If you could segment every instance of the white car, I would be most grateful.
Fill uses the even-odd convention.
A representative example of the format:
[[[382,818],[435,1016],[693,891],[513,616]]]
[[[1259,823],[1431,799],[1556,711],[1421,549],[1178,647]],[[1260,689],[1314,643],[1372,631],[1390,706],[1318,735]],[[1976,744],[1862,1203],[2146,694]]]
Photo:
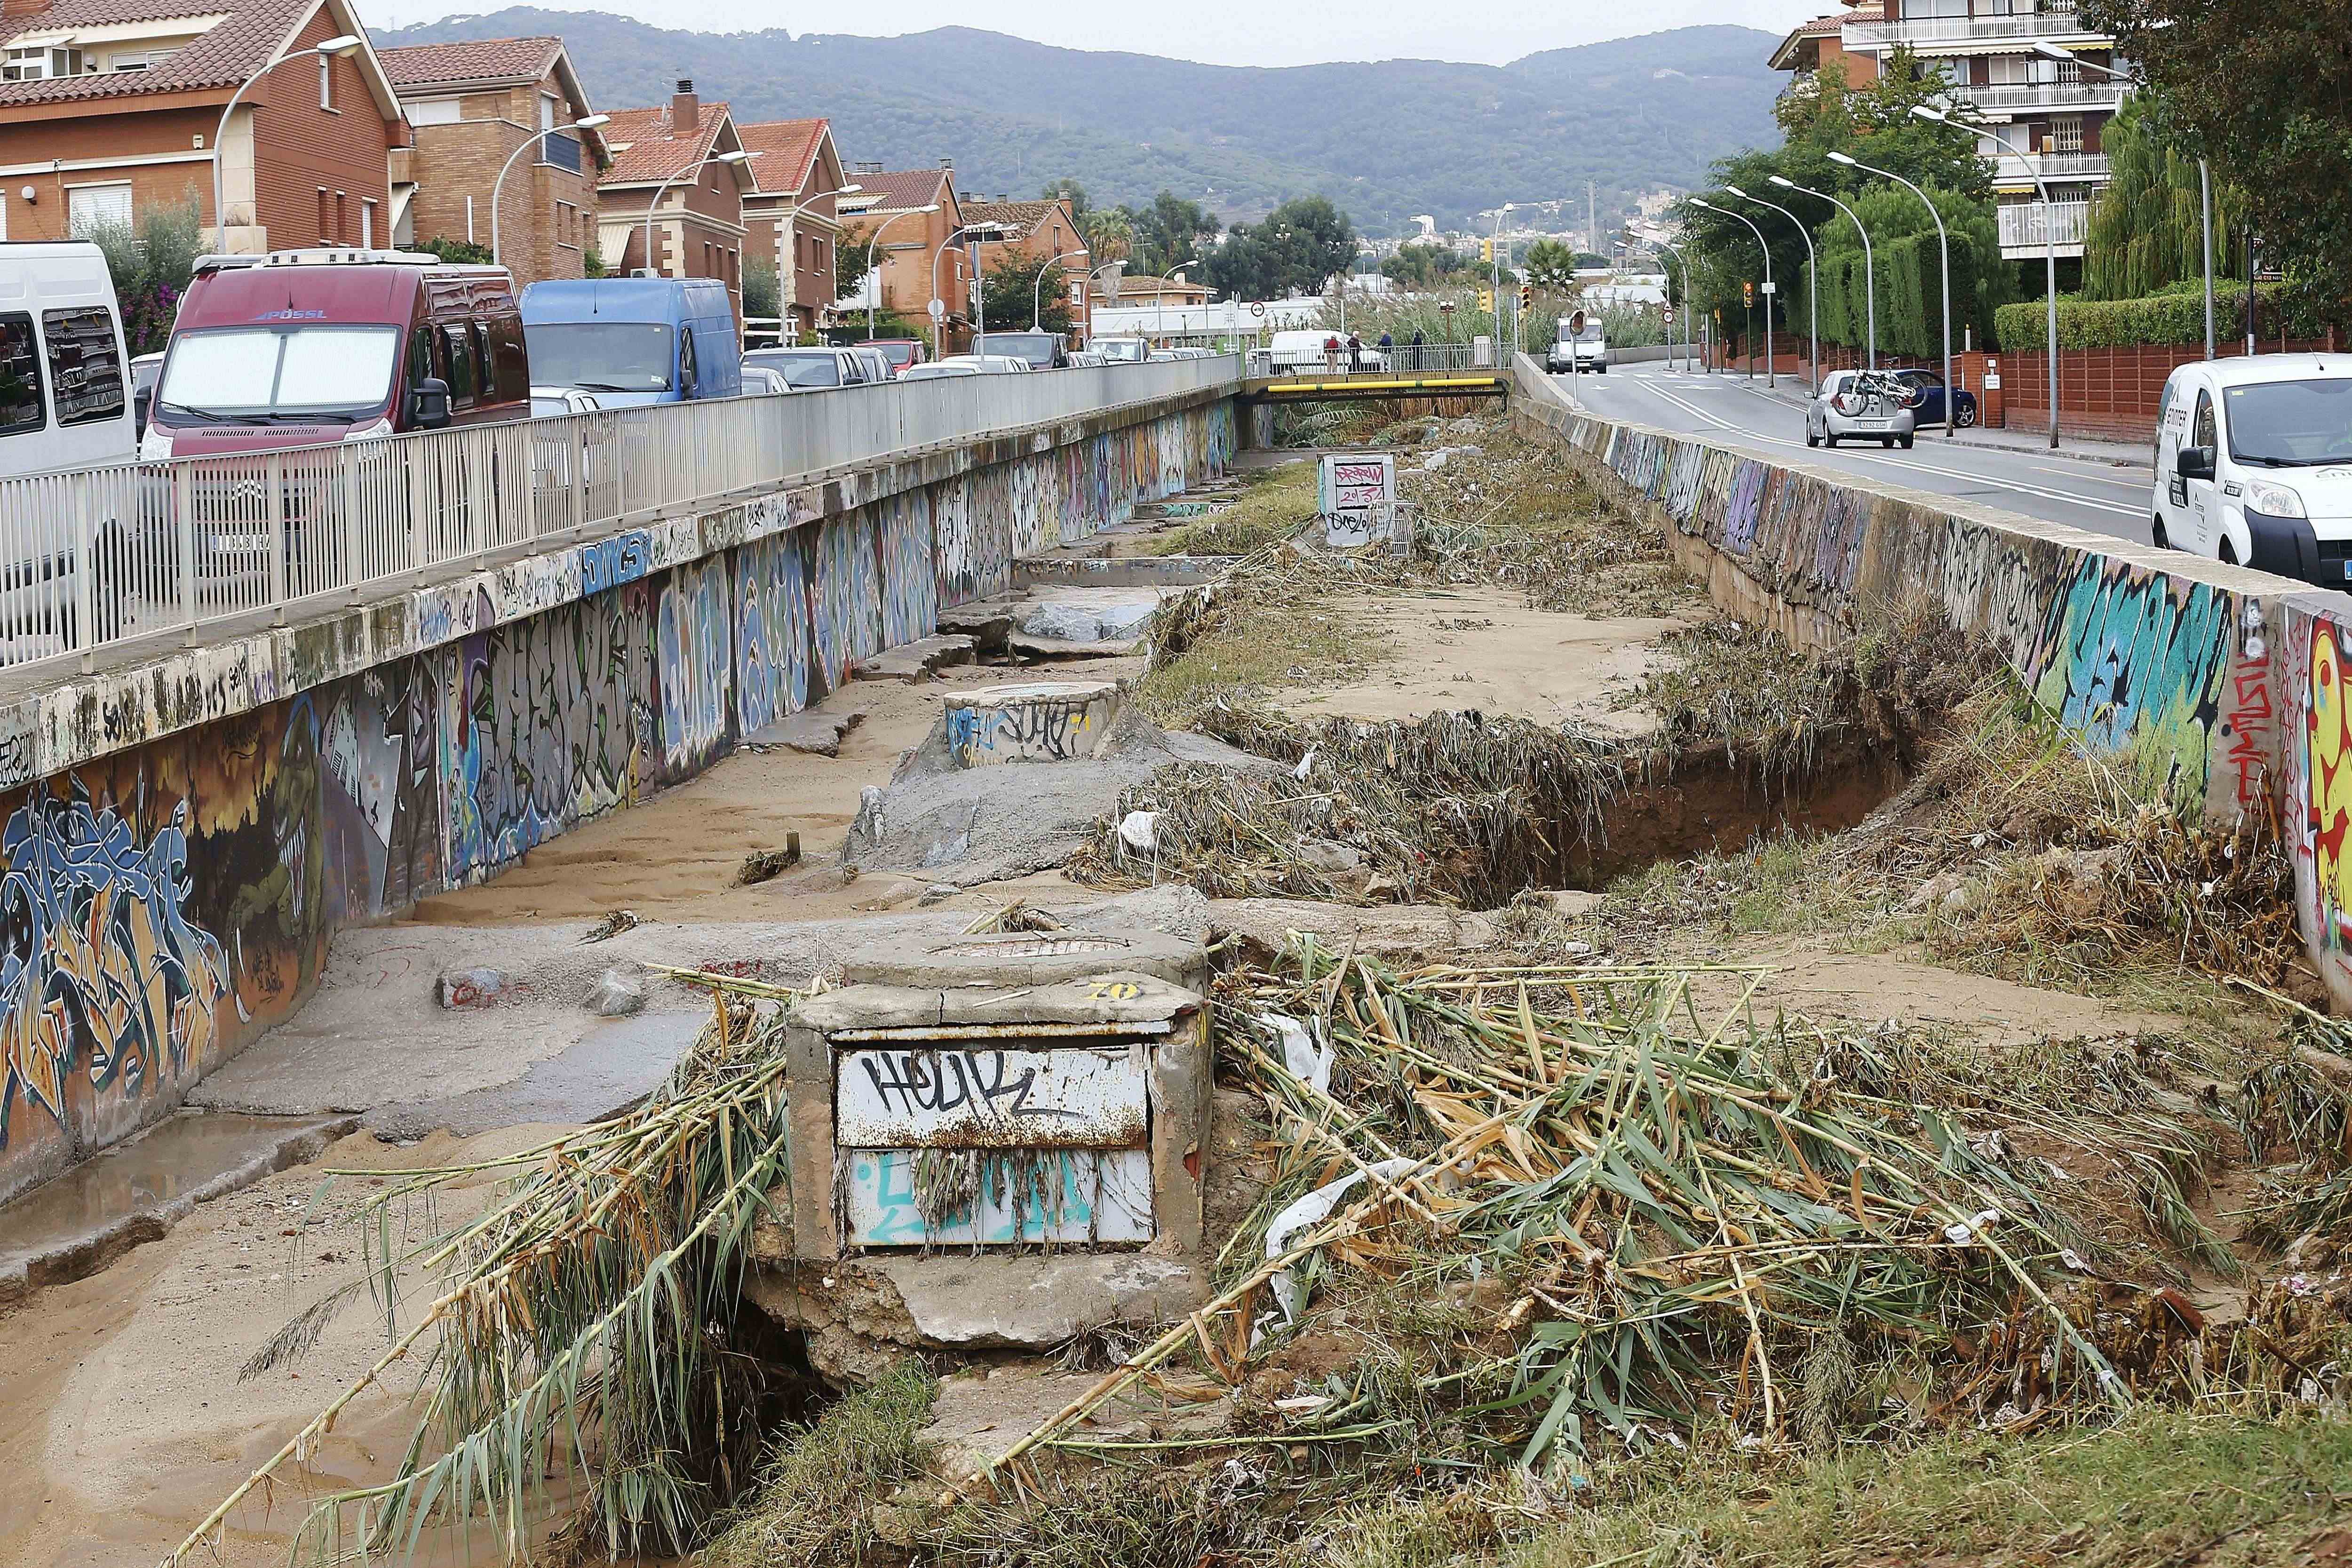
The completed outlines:
[[[982,373],[977,364],[965,363],[930,362],[909,366],[899,374],[898,379],[903,382],[973,376]]]
[[[990,373],[1031,373],[1034,368],[1026,360],[1016,356],[961,354],[947,356],[933,363],[940,365],[969,367],[972,370]]]
[[[2338,355],[2282,354],[2192,362],[2178,367],[2168,380],[2159,407],[2152,502],[2154,542],[2339,589],[2352,584],[2352,363]]]
[[[781,371],[747,364],[741,370],[741,393],[745,395],[766,395],[785,394],[793,390]]]
[[[540,385],[532,387],[530,394],[531,414],[534,418],[594,412],[602,407],[594,394],[577,387]]]

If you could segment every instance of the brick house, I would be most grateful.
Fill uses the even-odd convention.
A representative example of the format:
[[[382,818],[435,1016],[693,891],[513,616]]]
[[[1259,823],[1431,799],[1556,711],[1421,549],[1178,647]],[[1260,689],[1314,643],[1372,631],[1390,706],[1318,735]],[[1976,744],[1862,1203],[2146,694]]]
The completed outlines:
[[[647,267],[663,277],[716,277],[728,285],[740,318],[741,257],[746,233],[742,202],[754,184],[747,161],[719,163],[721,155],[744,151],[727,103],[701,104],[690,80],[680,79],[668,107],[614,110],[602,134],[613,159],[599,182],[598,216],[601,253],[609,271],[625,275]],[[646,224],[651,210],[653,258],[646,258]]]
[[[845,181],[827,121],[821,118],[745,124],[737,127],[743,144],[752,154],[750,165],[755,188],[743,198],[747,256],[767,258],[777,269],[782,313],[790,324],[790,338],[813,332],[835,298],[835,252],[842,233],[835,203]]]
[[[949,247],[950,239],[966,220],[954,185],[952,160],[943,160],[937,168],[889,172],[867,165],[854,165],[848,176],[862,191],[839,199],[845,244],[866,245],[873,252],[873,268],[856,299],[841,302],[845,312],[871,301],[918,324],[926,321],[936,278],[939,297],[947,308],[940,352],[961,352],[969,345],[969,284],[966,258],[961,246]]]
[[[1090,300],[1087,282],[1091,268],[1091,256],[1067,198],[1012,202],[1000,195],[994,201],[964,203],[964,222],[974,226],[994,222],[1005,226],[1003,234],[981,245],[982,275],[998,265],[1002,257],[1016,254],[1029,260],[1057,261],[1064,272],[1064,293],[1073,321],[1073,342],[1083,342],[1089,334]]]
[[[582,278],[585,254],[596,247],[597,175],[611,158],[598,130],[538,135],[593,113],[561,39],[541,37],[394,47],[379,54],[413,131],[414,146],[394,156],[392,237],[403,247],[443,237],[491,246],[495,228],[499,257],[520,286],[546,278]],[[499,205],[494,226],[491,206],[495,185]]]
[[[346,0],[223,0],[198,8],[164,0],[0,0],[0,240],[63,238],[105,223],[138,223],[153,205],[194,201],[214,245],[214,163],[220,157],[231,250],[254,251],[318,244],[380,244],[389,236],[389,155],[408,139],[397,97],[378,58],[366,44],[341,58],[301,58],[275,67],[244,95],[223,139],[219,121],[232,94],[278,58],[340,36],[365,36]]]

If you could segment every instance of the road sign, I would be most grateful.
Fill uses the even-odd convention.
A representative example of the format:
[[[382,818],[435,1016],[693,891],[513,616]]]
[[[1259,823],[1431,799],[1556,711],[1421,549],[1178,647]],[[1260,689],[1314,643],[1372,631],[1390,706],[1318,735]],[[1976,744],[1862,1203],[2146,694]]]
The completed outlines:
[[[1664,323],[1669,325],[1675,324],[1675,309],[1670,304],[1664,307]]]
[[[1767,297],[1774,296],[1777,292],[1777,282],[1769,280],[1760,285],[1760,292]]]
[[[1571,336],[1580,335],[1586,327],[1588,318],[1585,311],[1580,309],[1571,312],[1568,323]]]
[[[946,314],[946,308],[943,300],[934,297],[929,303],[929,312],[930,319],[936,321],[943,321]]]

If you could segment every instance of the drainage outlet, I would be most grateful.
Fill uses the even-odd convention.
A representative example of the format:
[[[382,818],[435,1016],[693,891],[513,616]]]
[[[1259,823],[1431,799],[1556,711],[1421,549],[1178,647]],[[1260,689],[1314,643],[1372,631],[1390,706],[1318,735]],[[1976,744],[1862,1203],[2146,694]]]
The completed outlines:
[[[1089,759],[1101,755],[1127,698],[1117,681],[1017,684],[986,688],[950,698],[944,713],[945,737],[956,765],[964,768]]]

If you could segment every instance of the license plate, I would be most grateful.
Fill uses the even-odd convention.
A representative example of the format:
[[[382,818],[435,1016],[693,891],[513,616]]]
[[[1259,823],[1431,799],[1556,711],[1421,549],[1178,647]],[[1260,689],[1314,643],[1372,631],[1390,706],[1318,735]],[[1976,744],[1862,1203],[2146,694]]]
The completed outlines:
[[[1865,419],[1855,421],[1859,428],[1868,430],[1881,430],[1888,427],[1891,422],[1884,419]]]

